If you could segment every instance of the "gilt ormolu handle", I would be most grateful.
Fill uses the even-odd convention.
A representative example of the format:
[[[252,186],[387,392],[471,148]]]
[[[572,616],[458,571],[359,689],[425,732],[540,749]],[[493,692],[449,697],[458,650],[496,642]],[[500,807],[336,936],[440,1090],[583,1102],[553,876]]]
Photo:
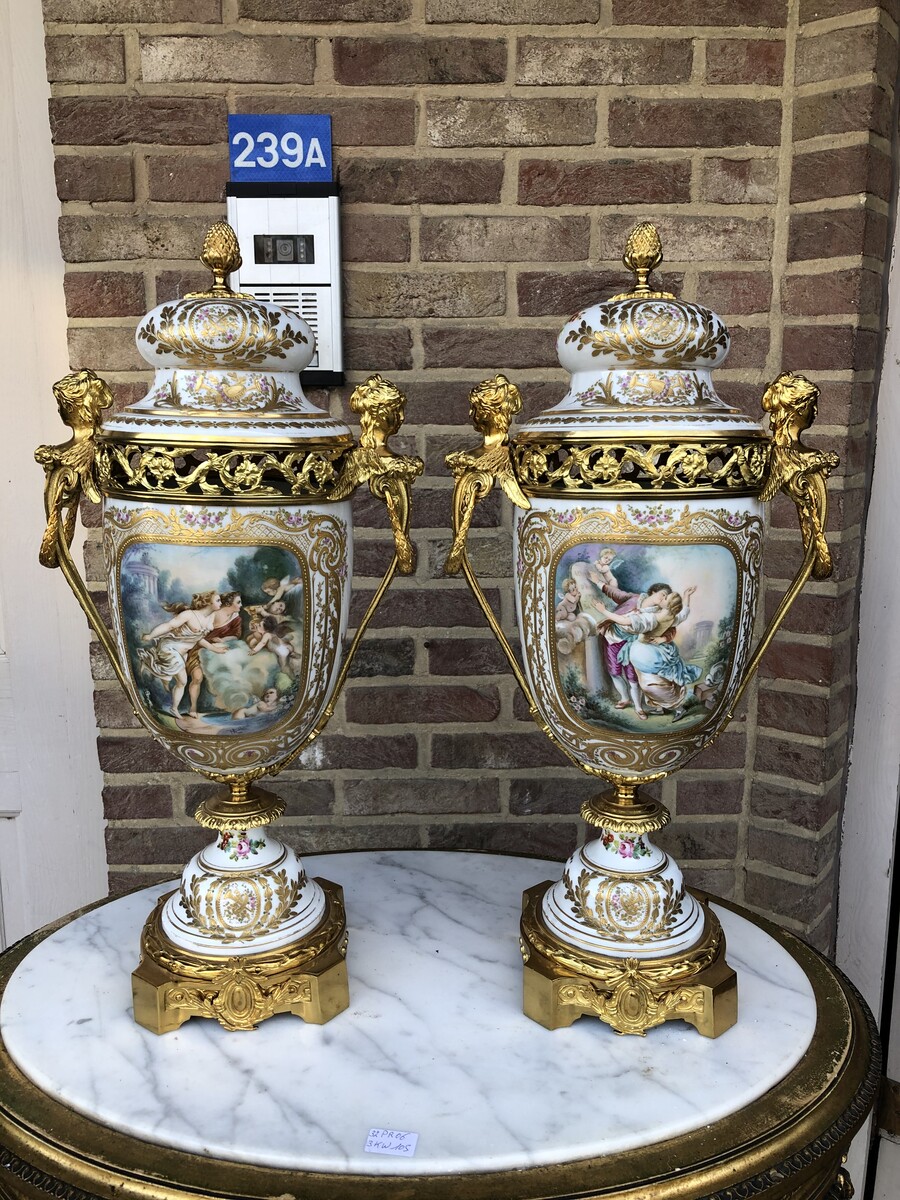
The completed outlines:
[[[44,500],[47,524],[41,543],[39,557],[41,564],[49,568],[60,568],[109,658],[117,677],[127,692],[128,682],[114,639],[104,622],[75,564],[70,551],[81,495],[96,503],[102,499],[95,472],[96,436],[102,417],[102,412],[114,402],[107,384],[91,370],[84,370],[66,376],[53,385],[53,390],[62,419],[74,432],[69,442],[56,446],[40,446],[34,456],[46,472]]]
[[[394,540],[394,555],[360,622],[342,662],[331,698],[309,733],[290,755],[267,773],[275,775],[295,760],[324,729],[333,713],[357,650],[371,620],[395,574],[411,575],[415,568],[415,552],[409,536],[411,483],[423,472],[424,464],[418,457],[394,454],[388,445],[388,438],[397,433],[403,421],[406,398],[391,382],[375,373],[355,389],[350,398],[350,406],[360,417],[360,441],[343,460],[340,477],[330,495],[331,500],[343,499],[351,495],[360,484],[368,482],[370,493],[386,505]]]
[[[825,536],[827,509],[826,479],[840,461],[835,453],[812,450],[802,444],[800,435],[811,426],[816,417],[819,388],[803,376],[783,371],[768,387],[762,398],[762,407],[769,416],[772,441],[768,473],[760,495],[762,502],[771,500],[781,490],[796,504],[803,541],[804,556],[796,575],[750,659],[745,673],[719,731],[730,721],[766,650],[809,577],[826,580],[833,572],[832,558]]]

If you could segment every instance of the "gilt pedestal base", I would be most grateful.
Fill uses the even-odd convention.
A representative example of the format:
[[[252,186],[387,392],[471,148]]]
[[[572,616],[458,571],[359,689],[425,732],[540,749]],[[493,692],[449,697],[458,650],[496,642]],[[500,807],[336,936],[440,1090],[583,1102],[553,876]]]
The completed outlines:
[[[560,941],[546,927],[541,916],[542,901],[555,882],[549,881],[524,891],[520,946],[524,961],[524,990],[523,1009],[526,1015],[549,1030],[567,1027],[582,1015],[594,1015],[620,1034],[645,1034],[647,1030],[670,1020],[685,1020],[705,1037],[716,1038],[732,1026],[737,1018],[737,982],[735,973],[725,960],[725,941],[720,922],[708,905],[704,903],[705,931],[698,945],[676,956],[647,959],[593,955]]]
[[[228,1030],[251,1030],[268,1017],[285,1011],[314,1024],[323,1024],[349,1006],[349,985],[345,958],[348,942],[342,888],[322,878],[316,880],[326,895],[325,917],[311,934],[296,942],[264,953],[220,957],[194,955],[171,942],[161,927],[162,910],[173,893],[163,894],[146,923],[141,938],[141,962],[132,975],[134,1020],[157,1035],[173,1031],[194,1015],[213,1019]]]

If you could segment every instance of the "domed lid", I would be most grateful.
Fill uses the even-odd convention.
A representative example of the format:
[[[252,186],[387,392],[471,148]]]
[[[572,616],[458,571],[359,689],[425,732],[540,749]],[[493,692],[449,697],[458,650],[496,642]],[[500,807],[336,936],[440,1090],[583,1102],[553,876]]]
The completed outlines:
[[[292,312],[230,289],[227,276],[242,265],[237,239],[228,222],[216,222],[206,234],[200,261],[214,273],[210,289],[155,306],[137,325],[136,344],[143,358],[157,370],[149,392],[139,401],[105,421],[101,436],[108,440],[160,438],[178,442],[243,441],[352,441],[348,428],[314,406],[303,394],[299,376],[312,360],[316,340],[308,323]]]
[[[727,358],[731,340],[723,320],[705,306],[677,299],[672,293],[652,290],[648,277],[662,260],[662,246],[655,226],[644,222],[634,229],[627,241],[623,262],[635,275],[634,288],[575,314],[564,326],[556,343],[560,364],[571,373],[571,387],[562,402],[520,427],[520,436],[529,441],[548,437],[670,437],[677,433],[763,436],[760,424],[725,403],[716,393],[710,372]]]

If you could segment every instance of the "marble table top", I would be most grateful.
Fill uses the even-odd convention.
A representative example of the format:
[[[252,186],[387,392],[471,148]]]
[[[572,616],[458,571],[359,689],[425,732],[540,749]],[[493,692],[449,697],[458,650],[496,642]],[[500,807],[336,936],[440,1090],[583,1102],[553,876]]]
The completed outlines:
[[[523,888],[559,875],[561,864],[478,854],[410,851],[307,857],[306,868],[344,886],[349,928],[350,1009],[322,1027],[285,1014],[272,1018],[252,1032],[229,1033],[210,1020],[192,1019],[175,1032],[158,1037],[132,1022],[130,975],[137,962],[140,930],[164,884],[120,898],[77,918],[40,943],[18,966],[7,987],[0,1010],[1,1033],[14,1062],[38,1086],[90,1118],[149,1142],[220,1158],[306,1171],[384,1175],[463,1173],[517,1169],[606,1155],[698,1129],[742,1108],[785,1077],[809,1047],[816,1020],[816,1001],[806,975],[787,951],[747,919],[718,907],[739,989],[739,1022],[717,1040],[707,1040],[682,1022],[670,1022],[640,1037],[623,1037],[587,1016],[552,1033],[522,1015],[518,921]],[[372,1152],[372,1129],[419,1136],[398,1155]]]

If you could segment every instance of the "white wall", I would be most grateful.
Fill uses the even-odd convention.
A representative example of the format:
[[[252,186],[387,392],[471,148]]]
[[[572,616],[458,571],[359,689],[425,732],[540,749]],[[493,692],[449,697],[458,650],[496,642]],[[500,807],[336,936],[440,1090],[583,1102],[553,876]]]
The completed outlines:
[[[0,424],[0,777],[0,892],[4,938],[7,942],[107,892],[101,797],[102,780],[97,760],[86,623],[61,574],[38,566],[37,551],[43,527],[43,473],[32,457],[38,443],[64,441],[69,434],[57,415],[50,384],[68,371],[62,264],[57,238],[58,203],[56,199],[48,118],[41,7],[39,3],[0,0],[0,272],[0,359],[3,375]]]

